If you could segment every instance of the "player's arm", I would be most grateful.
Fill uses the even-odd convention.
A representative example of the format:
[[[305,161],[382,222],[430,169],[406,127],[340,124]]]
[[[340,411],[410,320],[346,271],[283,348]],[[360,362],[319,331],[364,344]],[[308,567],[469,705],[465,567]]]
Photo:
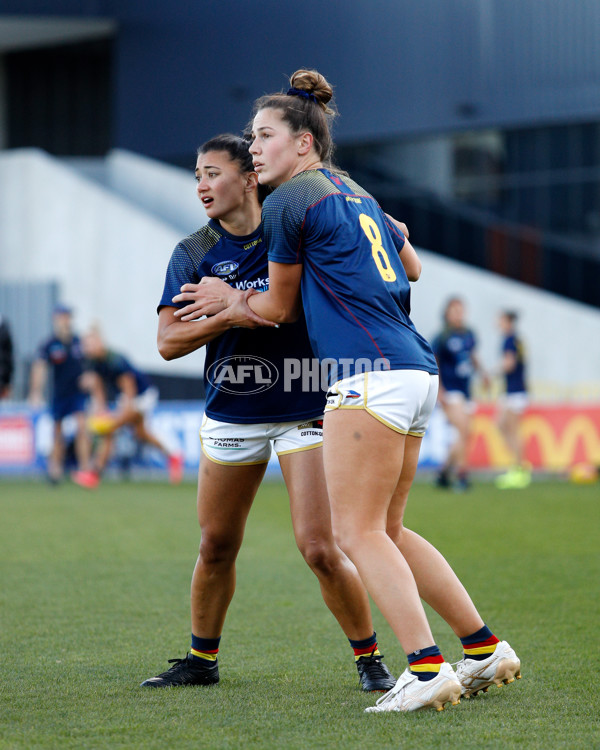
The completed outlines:
[[[205,284],[187,284],[182,287],[182,293],[174,297],[174,301],[189,301],[188,305],[181,309],[168,306],[162,307],[159,313],[157,341],[159,352],[164,359],[171,360],[185,355],[200,348],[226,331],[234,327],[255,328],[261,326],[275,326],[272,322],[261,318],[248,307],[247,299],[256,293],[252,290],[241,291],[233,289],[218,279],[208,278]],[[219,284],[226,288],[221,296],[215,294],[213,287],[220,288]],[[210,315],[200,320],[195,319],[202,315]],[[214,301],[218,298],[218,304]]]
[[[288,323],[295,322],[301,314],[302,306],[300,285],[302,276],[303,264],[291,264],[269,261],[269,287],[268,291],[251,296],[248,301],[248,305],[259,317],[279,323]]]
[[[218,314],[199,320],[192,320],[184,322],[176,315],[188,307],[180,309],[175,307],[165,306],[159,310],[157,342],[159,352],[164,359],[169,361],[186,355],[200,348],[227,330],[231,327],[223,315]]]
[[[471,359],[474,369],[479,375],[481,377],[484,388],[488,389],[490,386],[490,379],[489,375],[483,366],[475,350],[471,350]]]
[[[119,402],[120,406],[119,410],[121,414],[128,414],[134,411],[133,406],[133,402],[138,394],[137,384],[134,374],[131,372],[125,371],[117,377],[116,384],[121,394],[121,398]]]
[[[414,248],[408,240],[408,230],[405,224],[397,220],[388,214],[385,214],[387,219],[392,225],[392,236],[398,247],[399,256],[409,281],[417,281],[420,277],[422,268],[422,264]],[[398,245],[397,231],[393,228],[400,231],[403,236],[404,241],[400,248]]]
[[[98,373],[91,369],[85,369],[79,379],[78,383],[81,389],[89,393],[93,412],[100,412],[105,411],[108,407],[107,396],[103,381]]]
[[[500,364],[500,374],[509,374],[515,370],[517,366],[517,359],[516,352],[512,350],[504,350],[502,358]]]
[[[43,358],[38,358],[33,363],[31,368],[29,393],[28,400],[31,405],[37,407],[44,403],[43,393],[47,379],[48,367],[46,362]]]

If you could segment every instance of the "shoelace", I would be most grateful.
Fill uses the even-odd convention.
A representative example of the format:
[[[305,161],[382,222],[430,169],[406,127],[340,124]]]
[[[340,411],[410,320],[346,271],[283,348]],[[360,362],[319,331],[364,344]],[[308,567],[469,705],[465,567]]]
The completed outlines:
[[[360,662],[362,669],[362,671],[367,672],[370,677],[375,678],[382,678],[387,677],[387,672],[381,660],[383,659],[384,655],[382,654],[375,656],[372,652]]]
[[[376,701],[376,705],[382,705],[394,699],[402,689],[414,680],[417,679],[416,676],[405,671],[398,679],[394,687],[390,691],[386,693]]]

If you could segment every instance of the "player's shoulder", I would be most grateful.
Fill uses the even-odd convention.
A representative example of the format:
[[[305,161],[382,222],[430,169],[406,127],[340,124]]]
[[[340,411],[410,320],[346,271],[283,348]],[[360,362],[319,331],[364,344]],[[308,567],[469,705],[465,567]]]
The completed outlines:
[[[316,203],[326,197],[340,192],[340,186],[335,185],[322,170],[309,170],[296,175],[276,188],[265,200],[263,207],[263,214],[268,216],[280,212],[284,208],[291,213],[303,213]]]
[[[349,191],[355,196],[372,200],[377,203],[371,194],[355,181],[345,172],[334,171],[328,170],[329,178],[333,183],[339,187],[340,191],[345,194]]]
[[[209,222],[197,230],[180,241],[176,247],[176,251],[185,252],[196,265],[200,263],[208,252],[222,239],[223,235],[219,232],[217,228]]]

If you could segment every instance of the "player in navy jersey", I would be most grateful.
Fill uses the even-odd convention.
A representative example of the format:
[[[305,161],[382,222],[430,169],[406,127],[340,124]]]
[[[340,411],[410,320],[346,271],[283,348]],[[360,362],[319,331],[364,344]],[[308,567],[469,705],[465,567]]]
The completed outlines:
[[[504,393],[500,400],[499,427],[506,443],[514,458],[515,462],[509,471],[496,478],[496,485],[501,489],[518,489],[527,487],[531,482],[531,473],[529,465],[524,461],[522,439],[519,431],[523,413],[528,403],[528,398],[525,374],[525,353],[523,343],[516,329],[517,313],[513,311],[503,311],[499,317],[498,324],[503,338],[501,348],[502,359],[499,367],[499,371],[504,380]]]
[[[299,549],[320,582],[323,598],[352,645],[363,691],[387,691],[395,684],[378,649],[366,592],[354,567],[334,542],[322,463],[322,421],[326,396],[319,386],[307,392],[289,368],[313,359],[304,319],[276,328],[255,315],[248,329],[248,310],[245,300],[268,289],[268,258],[260,227],[261,210],[257,181],[246,141],[233,135],[221,135],[209,141],[199,149],[196,168],[197,190],[210,222],[178,244],[171,257],[159,309],[158,349],[167,360],[179,357],[206,345],[205,371],[206,407],[200,435],[203,454],[199,469],[197,507],[202,536],[191,587],[191,613],[192,635],[190,652],[167,671],[142,683],[148,687],[198,684],[207,685],[219,682],[218,649],[226,614],[235,589],[235,563],[243,538],[247,518],[274,445],[289,494],[294,533]],[[187,310],[202,277],[221,279],[240,293],[239,306],[201,320],[181,321],[179,315]],[[262,651],[264,639],[255,635],[253,650]]]
[[[395,633],[408,657],[409,665],[392,690],[367,711],[408,711],[458,702],[461,692],[469,696],[495,682],[510,681],[520,673],[520,663],[510,645],[499,641],[485,625],[464,588],[440,553],[421,537],[402,526],[404,508],[416,470],[420,444],[437,397],[437,368],[432,350],[415,329],[409,317],[408,262],[402,262],[398,253],[416,257],[409,243],[386,218],[372,197],[347,177],[328,168],[332,147],[328,124],[332,89],[319,72],[300,70],[292,76],[288,92],[266,96],[256,101],[251,151],[260,182],[276,189],[263,204],[263,235],[269,251],[269,290],[245,300],[253,314],[282,324],[299,317],[303,305],[311,340],[318,358],[331,364],[332,376],[324,418],[324,465],[336,539],[358,570],[368,590]],[[465,656],[456,674],[444,660],[432,636],[420,596],[448,622],[463,643]],[[198,294],[193,305],[193,313],[214,312],[222,305],[240,306],[240,293],[212,279],[205,279],[206,307]],[[419,259],[409,276],[418,278]]]
[[[63,477],[65,456],[65,440],[63,432],[63,421],[69,416],[75,420],[76,429],[74,446],[79,470],[89,470],[91,445],[85,424],[86,393],[81,389],[81,379],[84,359],[80,339],[72,330],[72,310],[64,305],[57,305],[53,313],[53,335],[39,347],[38,354],[31,370],[29,400],[32,405],[39,406],[43,401],[43,393],[49,374],[51,395],[50,409],[53,422],[53,441],[48,463],[48,478],[53,483],[58,481]]]
[[[479,373],[487,387],[488,378],[479,361],[476,351],[476,338],[474,332],[465,325],[465,307],[461,298],[453,297],[446,304],[443,315],[444,328],[435,338],[432,345],[440,369],[440,386],[439,399],[449,423],[455,428],[455,437],[444,463],[437,477],[437,486],[444,488],[455,487],[460,490],[467,490],[470,485],[468,474],[468,460],[469,440],[475,404],[471,398],[471,387],[473,375]],[[456,472],[456,486],[454,483]]]
[[[72,476],[75,482],[88,489],[96,488],[112,454],[115,432],[122,427],[130,426],[136,439],[157,449],[164,454],[168,463],[169,477],[172,483],[178,483],[182,480],[183,458],[168,449],[159,438],[152,433],[147,424],[147,418],[153,410],[158,400],[158,392],[145,375],[132,365],[126,357],[108,348],[98,330],[94,328],[84,336],[83,345],[86,371],[83,378],[84,385],[89,390],[95,413],[88,421],[89,428],[100,437],[100,443],[93,459],[93,469],[77,472]],[[109,411],[109,405],[116,401],[116,410]]]

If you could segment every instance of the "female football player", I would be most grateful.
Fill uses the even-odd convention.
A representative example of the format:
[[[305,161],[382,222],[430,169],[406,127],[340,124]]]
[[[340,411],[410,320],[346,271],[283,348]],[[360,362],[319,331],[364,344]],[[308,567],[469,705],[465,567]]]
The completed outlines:
[[[520,430],[523,413],[528,403],[526,380],[526,367],[524,345],[518,333],[516,323],[519,315],[513,311],[504,311],[499,315],[498,324],[503,337],[501,347],[502,357],[499,370],[504,380],[504,393],[501,398],[498,424],[507,446],[516,460],[509,471],[497,477],[494,484],[500,489],[524,489],[531,483],[531,472],[529,464],[524,460],[522,439]]]
[[[436,482],[439,487],[456,489],[462,491],[470,489],[468,470],[468,457],[469,441],[475,404],[471,399],[471,383],[474,373],[479,372],[485,386],[489,385],[489,380],[481,365],[476,352],[476,338],[474,332],[465,325],[465,307],[462,299],[453,296],[446,304],[443,315],[444,327],[431,344],[439,366],[440,384],[438,397],[448,421],[455,429],[455,437]]]
[[[192,578],[191,591],[192,642],[189,654],[163,673],[142,683],[149,687],[216,683],[219,679],[217,652],[226,614],[235,590],[235,564],[251,507],[274,445],[288,490],[295,538],[302,555],[319,580],[323,598],[352,645],[362,688],[367,691],[387,691],[395,684],[377,647],[367,594],[354,566],[334,543],[322,464],[322,421],[325,397],[318,381],[315,388],[304,388],[301,378],[291,376],[296,363],[313,358],[304,321],[252,330],[235,325],[248,323],[246,313],[233,309],[200,321],[182,322],[177,316],[178,309],[186,310],[180,289],[192,290],[203,276],[216,276],[242,290],[242,298],[268,288],[268,258],[260,227],[261,212],[257,180],[246,140],[232,135],[221,135],[209,141],[199,149],[196,170],[197,190],[210,222],[177,245],[171,257],[159,310],[158,347],[168,361],[207,345],[205,368],[206,412],[201,430],[202,456],[199,471],[197,509],[202,534],[199,554]],[[268,322],[255,315],[251,327]]]
[[[266,96],[256,101],[251,151],[259,182],[275,189],[263,204],[263,237],[269,250],[269,290],[244,299],[253,314],[281,324],[297,319],[303,306],[314,354],[330,364],[331,377],[324,419],[324,465],[336,540],[358,570],[367,589],[396,634],[410,664],[392,690],[367,711],[408,711],[458,702],[461,692],[468,696],[496,682],[511,681],[520,674],[520,662],[509,644],[499,641],[484,624],[468,594],[441,554],[420,536],[403,527],[404,508],[416,470],[420,444],[437,397],[438,381],[436,361],[429,345],[417,332],[409,317],[409,282],[400,257],[411,247],[369,194],[347,177],[329,168],[332,146],[329,128],[331,87],[319,72],[302,70],[293,74],[288,92]],[[434,642],[420,596],[446,620],[463,642],[464,656],[456,675]],[[206,296],[196,293],[183,318],[240,304],[240,293],[213,279],[205,279]],[[387,370],[377,369],[382,359],[387,362]]]

